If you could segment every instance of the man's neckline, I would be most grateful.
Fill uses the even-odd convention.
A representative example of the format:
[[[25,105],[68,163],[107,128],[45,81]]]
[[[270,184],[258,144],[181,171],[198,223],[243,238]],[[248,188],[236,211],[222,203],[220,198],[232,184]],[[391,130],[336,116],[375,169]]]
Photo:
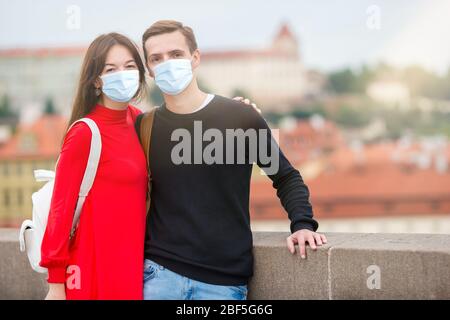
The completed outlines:
[[[217,96],[213,94],[208,94],[203,103],[196,109],[192,112],[188,113],[177,113],[172,111],[168,109],[166,103],[164,102],[160,109],[169,116],[176,118],[189,118],[197,116],[201,114],[202,114],[208,110],[208,108],[207,108],[211,103]]]
[[[211,102],[214,97],[214,94],[207,94],[206,98],[204,100],[201,105],[192,112],[190,113],[194,113],[198,111],[199,111],[205,107],[210,103],[208,102]]]

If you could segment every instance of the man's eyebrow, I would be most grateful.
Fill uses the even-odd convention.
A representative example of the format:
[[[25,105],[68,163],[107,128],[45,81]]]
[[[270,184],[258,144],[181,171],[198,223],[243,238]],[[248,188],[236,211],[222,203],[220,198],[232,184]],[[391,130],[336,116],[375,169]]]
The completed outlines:
[[[184,51],[180,49],[176,49],[172,50],[169,52],[170,54],[177,53],[183,53]]]
[[[185,52],[181,49],[174,49],[167,52],[170,54],[179,53],[183,53]],[[156,53],[152,54],[148,56],[149,58],[152,57],[158,57],[163,55],[163,53]]]

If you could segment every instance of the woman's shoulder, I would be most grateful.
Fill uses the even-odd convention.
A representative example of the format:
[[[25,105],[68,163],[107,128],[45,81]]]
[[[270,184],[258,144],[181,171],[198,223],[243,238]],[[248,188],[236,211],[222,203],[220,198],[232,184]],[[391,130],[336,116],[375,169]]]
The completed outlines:
[[[68,142],[72,143],[81,144],[88,142],[91,140],[92,134],[91,130],[88,125],[84,122],[83,121],[79,121],[71,125],[66,134],[65,140]]]

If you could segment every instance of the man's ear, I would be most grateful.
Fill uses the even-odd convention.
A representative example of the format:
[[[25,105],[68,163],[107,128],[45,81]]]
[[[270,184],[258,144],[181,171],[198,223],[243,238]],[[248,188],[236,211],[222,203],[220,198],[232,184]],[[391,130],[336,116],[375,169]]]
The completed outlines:
[[[199,49],[197,49],[193,52],[192,57],[192,68],[193,70],[197,68],[200,64],[201,56]]]

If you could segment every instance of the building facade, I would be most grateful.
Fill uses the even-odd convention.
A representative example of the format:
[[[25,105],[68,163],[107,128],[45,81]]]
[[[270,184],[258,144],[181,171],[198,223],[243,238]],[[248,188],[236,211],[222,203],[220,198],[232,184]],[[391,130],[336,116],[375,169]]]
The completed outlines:
[[[202,52],[202,61],[198,71],[199,80],[208,90],[231,98],[238,91],[244,93],[260,106],[262,110],[273,110],[282,111],[297,104],[307,97],[320,94],[325,79],[320,73],[306,69],[303,62],[300,52],[299,42],[287,25],[283,24],[268,48],[261,49],[209,51]],[[70,47],[56,48],[28,48],[0,50],[0,98],[6,94],[14,107],[20,110],[22,119],[37,119],[36,110],[43,110],[46,100],[51,99],[59,112],[68,117],[75,92],[80,70],[86,47]],[[149,101],[143,101],[139,105],[143,110],[150,106]],[[151,80],[149,86],[155,86]]]
[[[325,80],[318,73],[307,70],[303,62],[300,52],[299,42],[287,25],[283,24],[270,45],[260,50],[208,51],[202,54],[202,61],[198,71],[198,77],[211,91],[226,96],[232,96],[237,92],[243,92],[258,104],[262,110],[282,111],[297,105],[310,96],[319,94]]]
[[[36,182],[34,176],[34,170],[41,169],[54,170],[57,157],[58,157],[67,122],[65,118],[59,115],[46,115],[41,117],[32,124],[20,124],[12,138],[0,147],[0,225],[5,226],[18,226],[23,219],[30,218],[32,213],[32,207],[31,194],[43,186],[43,182]]]

